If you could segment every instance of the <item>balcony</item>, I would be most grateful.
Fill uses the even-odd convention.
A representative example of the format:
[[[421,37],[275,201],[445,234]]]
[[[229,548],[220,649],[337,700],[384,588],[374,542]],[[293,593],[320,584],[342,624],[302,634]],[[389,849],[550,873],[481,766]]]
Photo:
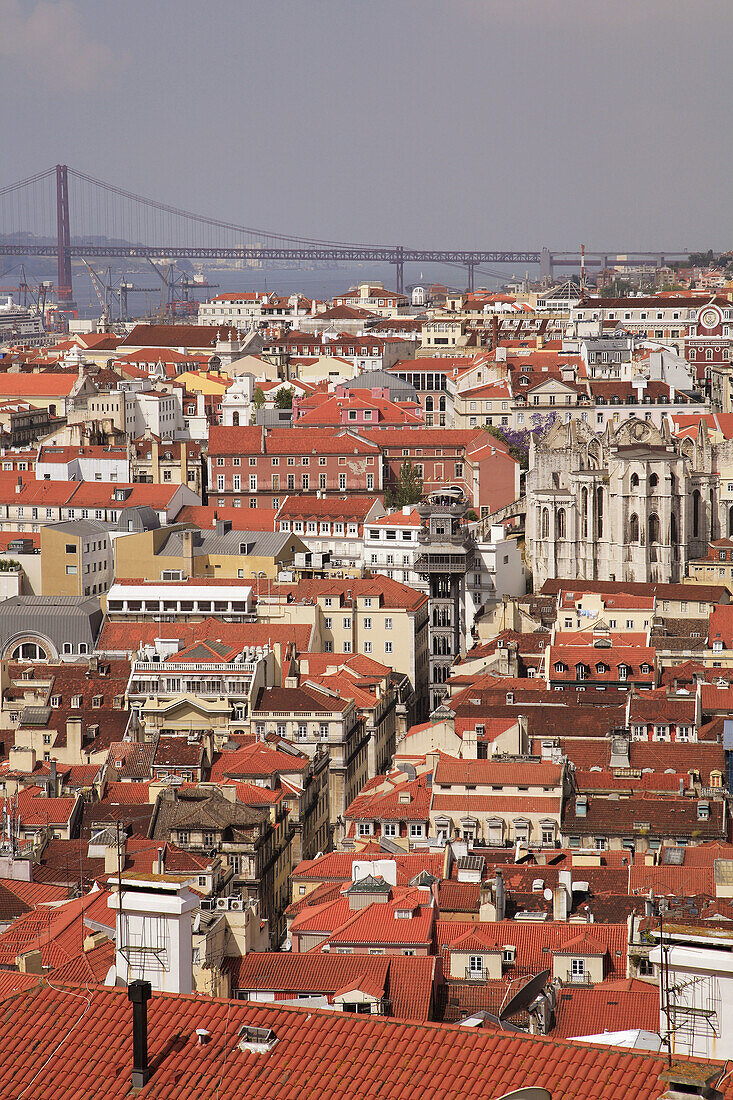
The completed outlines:
[[[588,986],[593,984],[589,970],[585,972],[581,974],[568,974],[562,981],[564,986]]]
[[[442,503],[439,497],[434,496],[432,500],[424,501],[417,504],[417,511],[421,519],[426,519],[436,512],[442,514],[449,516],[462,517],[468,510],[470,506],[466,499],[462,500],[456,501],[451,498],[445,498],[445,503]]]
[[[489,980],[490,974],[489,970],[486,968],[476,969],[469,967],[465,967],[465,980],[476,981],[485,981]]]
[[[418,555],[413,568],[418,572],[425,573],[465,573],[471,568],[472,558],[471,553],[461,554],[450,554],[429,552]]]
[[[474,540],[472,536],[468,531],[462,530],[452,534],[432,534],[429,530],[422,529],[418,532],[417,539],[418,543],[423,545],[437,548],[444,547],[462,547],[468,549],[474,547]]]

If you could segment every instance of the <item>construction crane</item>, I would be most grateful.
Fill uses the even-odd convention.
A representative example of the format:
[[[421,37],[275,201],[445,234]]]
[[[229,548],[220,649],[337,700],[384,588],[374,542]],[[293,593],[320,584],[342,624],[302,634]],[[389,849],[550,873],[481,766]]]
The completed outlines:
[[[116,298],[118,302],[119,321],[124,321],[128,320],[128,296],[132,293],[154,293],[156,288],[148,287],[138,287],[128,281],[123,274],[120,278],[119,283],[115,285],[112,278],[111,267],[108,266],[105,279],[95,271],[86,259],[81,257],[89,272],[93,287],[102,311],[102,320],[105,328],[112,318],[112,305]]]
[[[101,308],[101,321],[103,329],[106,329],[110,321],[109,300],[108,294],[109,286],[109,282],[103,283],[101,278],[86,259],[82,256],[82,261],[88,269],[90,275],[90,279]]]
[[[175,316],[181,306],[181,313],[190,314],[194,311],[194,305],[189,296],[191,290],[201,290],[218,288],[219,284],[213,284],[192,279],[187,272],[177,270],[174,264],[162,263],[157,264],[148,256],[148,261],[161,281],[161,299],[160,306],[161,314]]]

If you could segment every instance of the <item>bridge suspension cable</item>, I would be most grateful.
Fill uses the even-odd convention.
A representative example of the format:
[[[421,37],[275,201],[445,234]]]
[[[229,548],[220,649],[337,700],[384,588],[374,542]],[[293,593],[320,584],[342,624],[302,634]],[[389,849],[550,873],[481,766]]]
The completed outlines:
[[[296,242],[300,244],[317,247],[322,246],[362,249],[366,247],[388,247],[386,246],[366,246],[362,243],[354,242],[343,242],[312,238],[258,229],[195,213],[147,198],[133,193],[69,167],[68,172],[73,177],[133,202],[141,204],[163,213],[167,213],[188,220],[231,231],[281,241]]]
[[[50,168],[42,172],[1,188],[0,189],[0,196],[7,194],[12,192],[32,185],[55,174],[55,168]]]

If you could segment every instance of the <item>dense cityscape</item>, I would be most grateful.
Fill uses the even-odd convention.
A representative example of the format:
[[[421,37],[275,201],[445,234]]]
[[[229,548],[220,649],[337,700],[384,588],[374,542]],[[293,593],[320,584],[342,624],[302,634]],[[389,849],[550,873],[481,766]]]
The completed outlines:
[[[251,229],[244,198],[212,215],[218,180],[152,200],[139,161],[102,179],[83,169],[78,137],[47,142],[62,163],[46,169],[45,143],[4,158],[0,219],[0,1098],[84,1098],[412,1100],[733,1100],[733,252],[720,248],[678,249],[673,231],[621,253],[598,222],[595,247],[548,234],[528,250],[493,249],[485,227],[460,248],[449,214],[414,247],[335,242],[371,239],[356,220],[347,237],[337,182],[329,219],[277,232]],[[51,116],[132,65],[108,45],[117,16],[95,14],[85,2],[9,3],[0,6],[9,66],[30,41],[45,53],[60,99]],[[482,13],[456,1],[454,14],[488,43]],[[306,107],[337,76],[324,74],[303,92]],[[275,126],[292,107],[292,92],[269,104]],[[58,75],[86,49],[89,67],[72,78]],[[338,20],[327,4],[313,25],[330,34]],[[305,18],[289,0],[275,0],[278,17]],[[400,240],[387,213],[382,240]],[[220,0],[238,27],[245,11]]]

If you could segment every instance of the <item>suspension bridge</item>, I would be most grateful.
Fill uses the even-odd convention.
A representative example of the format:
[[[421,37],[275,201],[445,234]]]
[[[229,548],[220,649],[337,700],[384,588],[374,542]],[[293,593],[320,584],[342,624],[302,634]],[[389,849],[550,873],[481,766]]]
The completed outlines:
[[[64,165],[58,165],[0,189],[0,257],[54,257],[58,266],[56,290],[60,307],[74,308],[72,259],[85,260],[119,258],[172,261],[177,259],[235,261],[293,261],[373,263],[394,265],[397,291],[403,292],[405,264],[444,264],[466,269],[468,289],[473,291],[476,271],[504,278],[502,273],[485,270],[492,265],[539,265],[541,276],[551,278],[558,267],[580,267],[580,251],[452,249],[418,249],[395,244],[372,245],[322,240],[261,230],[198,214],[138,195]],[[584,252],[587,267],[629,267],[644,263],[662,267],[666,262],[688,259],[688,252],[617,252]]]

